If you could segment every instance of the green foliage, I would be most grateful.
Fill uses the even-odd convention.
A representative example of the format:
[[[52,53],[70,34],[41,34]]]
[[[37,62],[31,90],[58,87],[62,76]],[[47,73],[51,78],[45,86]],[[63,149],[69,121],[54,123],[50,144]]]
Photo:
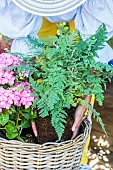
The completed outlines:
[[[0,129],[6,132],[6,137],[9,139],[14,139],[16,138],[22,141],[23,141],[21,137],[22,130],[25,128],[27,128],[31,126],[31,121],[34,121],[35,117],[36,119],[36,114],[33,112],[31,107],[30,107],[27,109],[21,107],[13,106],[13,104],[9,110],[3,109],[2,113],[0,113]]]
[[[106,40],[106,29],[104,24],[102,24],[97,31],[96,34],[84,40],[81,37],[79,31],[76,31],[72,34],[69,33],[69,29],[67,27],[65,31],[61,30],[57,36],[46,38],[48,39],[36,39],[29,37],[29,42],[31,53],[23,57],[24,61],[23,64],[18,67],[18,70],[25,70],[30,72],[29,81],[32,87],[35,92],[36,99],[33,104],[33,108],[37,109],[40,116],[43,117],[50,116],[52,124],[57,132],[60,141],[66,123],[67,113],[64,111],[67,107],[68,109],[72,106],[76,107],[78,103],[80,103],[84,96],[85,95],[90,95],[94,94],[99,105],[102,105],[104,99],[102,85],[106,88],[106,83],[108,79],[110,80],[113,75],[113,68],[105,64],[101,63],[95,61],[95,57],[98,57],[96,51],[102,49]],[[103,124],[99,113],[93,110],[94,115],[100,123],[105,132],[104,124]],[[90,105],[85,105],[90,109]],[[66,31],[66,35],[64,32]]]

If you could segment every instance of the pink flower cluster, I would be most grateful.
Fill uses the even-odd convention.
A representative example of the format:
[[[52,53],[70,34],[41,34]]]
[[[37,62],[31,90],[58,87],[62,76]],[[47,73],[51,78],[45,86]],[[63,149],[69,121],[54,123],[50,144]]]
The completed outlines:
[[[13,103],[16,106],[25,106],[25,108],[29,108],[32,104],[33,100],[34,102],[35,97],[32,96],[33,91],[34,90],[30,89],[30,84],[27,82],[23,82],[15,84],[15,86],[8,88],[10,89],[5,89],[1,87],[0,88],[0,111],[1,113],[3,108],[9,109]]]
[[[14,66],[19,65],[19,58],[13,55],[5,53],[1,53],[3,54],[0,54],[0,84],[2,85],[6,84],[10,84],[10,85],[14,84],[15,76],[14,75],[14,71],[10,70],[4,70],[3,72],[3,69],[9,67],[10,66]]]
[[[29,107],[33,104],[32,103],[34,100],[35,99],[32,95],[32,94],[34,91],[30,88],[30,84],[27,82],[22,82],[20,83],[16,83],[14,87],[12,87],[14,96],[15,96],[14,101],[14,105],[19,106],[24,105],[26,109],[27,108]]]
[[[9,89],[5,89],[1,87],[0,88],[0,112],[2,112],[2,108],[4,108],[9,109],[11,105],[12,103],[13,105],[14,96],[13,91]]]
[[[13,70],[8,70],[2,71],[3,68],[6,68],[10,66],[14,66],[19,65],[19,63],[20,59],[17,57],[13,55],[5,53],[1,53],[3,54],[0,54],[0,86],[1,84],[0,91],[0,111],[1,113],[3,108],[10,109],[11,105],[20,106],[25,106],[23,107],[27,108],[31,106],[33,101],[34,101],[35,97],[32,96],[32,92],[33,94],[34,92],[31,88],[29,83],[27,82],[21,82],[15,83],[15,74]],[[13,85],[13,86],[6,89],[4,88],[3,84],[8,84]]]

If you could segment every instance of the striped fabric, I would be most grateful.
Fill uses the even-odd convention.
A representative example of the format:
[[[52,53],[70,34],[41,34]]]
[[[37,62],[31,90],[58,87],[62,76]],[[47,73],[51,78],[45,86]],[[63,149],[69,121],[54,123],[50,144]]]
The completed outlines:
[[[12,1],[13,0],[1,0],[0,5],[0,33],[1,33],[11,38],[15,39],[12,46],[12,51],[24,52],[28,52],[28,48],[26,45],[24,40],[26,39],[27,35],[36,36],[38,31],[40,28],[42,24],[42,18],[39,16],[34,15],[26,12],[21,9],[15,5]],[[80,30],[81,34],[85,34],[87,36],[94,34],[95,32],[102,23],[105,23],[108,33],[108,39],[113,36],[113,0],[87,0],[85,3],[76,9],[66,14],[58,16],[50,17],[45,17],[52,22],[68,22],[73,19],[74,19],[75,23],[77,29]],[[108,63],[109,60],[113,59],[113,50],[106,44],[105,48],[97,53],[100,55],[98,59],[95,60],[103,62]]]
[[[26,41],[28,35],[35,36],[37,37],[37,32],[40,28],[42,23],[42,18],[39,16],[34,15],[26,12],[22,10],[18,7],[10,0],[0,0],[0,33],[13,39],[14,39],[14,41],[12,45],[12,51],[23,52],[28,52],[28,48],[25,42],[25,39]]]

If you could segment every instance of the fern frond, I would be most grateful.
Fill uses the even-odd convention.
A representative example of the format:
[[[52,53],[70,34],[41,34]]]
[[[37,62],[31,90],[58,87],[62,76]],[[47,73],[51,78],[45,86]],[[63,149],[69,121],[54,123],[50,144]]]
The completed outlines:
[[[51,122],[53,126],[54,127],[56,132],[58,136],[59,142],[61,139],[62,135],[64,132],[66,121],[67,113],[66,112],[61,110],[59,112],[58,108],[58,106],[56,110],[57,111],[52,111],[51,113],[52,117]]]

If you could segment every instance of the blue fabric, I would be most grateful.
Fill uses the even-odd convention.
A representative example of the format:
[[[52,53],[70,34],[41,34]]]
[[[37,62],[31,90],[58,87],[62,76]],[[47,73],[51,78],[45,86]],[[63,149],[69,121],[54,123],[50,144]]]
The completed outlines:
[[[108,65],[112,65],[113,67],[113,59],[109,61],[108,64]]]
[[[13,51],[20,52],[28,52],[28,48],[25,42],[27,35],[36,36],[37,36],[37,33],[40,28],[42,24],[42,17],[34,15],[24,11],[15,5],[12,1],[13,0],[1,0],[0,5],[0,33],[1,33],[9,37],[14,39],[11,50]],[[95,33],[99,26],[103,23],[106,25],[108,33],[108,39],[113,36],[113,0],[87,0],[85,3],[76,9],[66,14],[54,17],[45,17],[52,22],[68,22],[73,19],[74,19],[76,27],[81,33],[81,35],[84,34],[87,36],[89,36]],[[109,60],[113,59],[113,50],[106,44],[105,48],[103,50],[99,51],[98,52],[98,53],[100,57],[96,60],[101,62],[108,63]]]
[[[83,165],[80,165],[79,170],[91,170],[91,168],[87,165],[84,164],[85,165],[81,164]]]

